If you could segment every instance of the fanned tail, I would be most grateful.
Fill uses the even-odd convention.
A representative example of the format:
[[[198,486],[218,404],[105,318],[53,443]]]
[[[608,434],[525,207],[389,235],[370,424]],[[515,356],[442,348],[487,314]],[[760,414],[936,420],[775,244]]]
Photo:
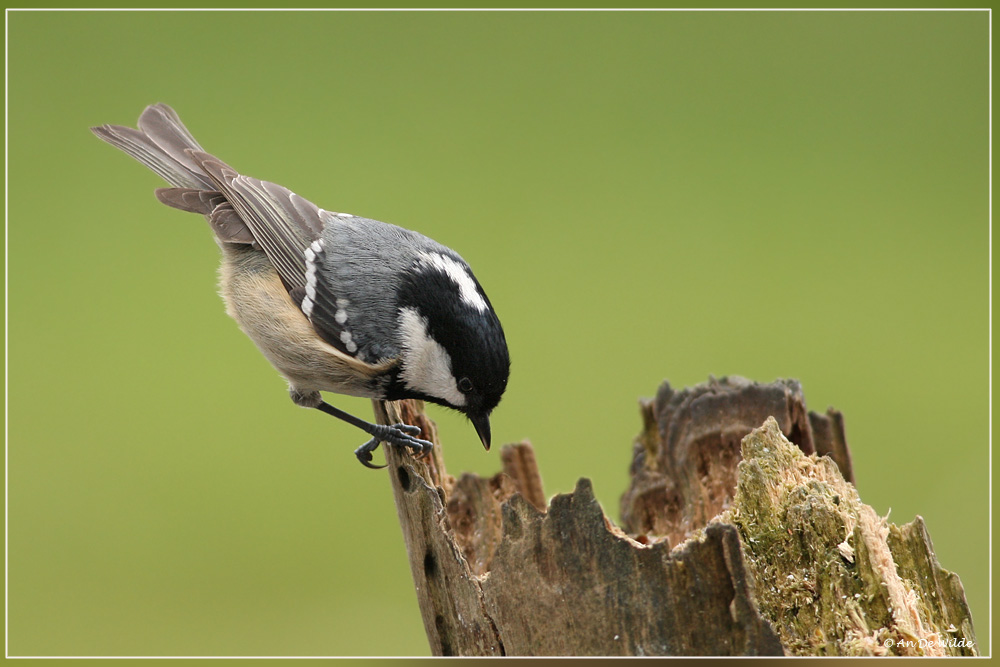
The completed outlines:
[[[172,108],[163,103],[148,106],[140,116],[137,129],[114,125],[105,125],[91,128],[95,135],[128,154],[156,173],[173,186],[204,190],[213,190],[212,182],[186,151],[191,150],[202,152],[202,148],[188,131]]]
[[[203,149],[189,132],[173,109],[166,104],[158,103],[147,107],[140,116],[137,129],[114,125],[106,125],[90,128],[96,136],[126,153],[159,175],[173,187],[156,189],[156,197],[164,204],[181,210],[205,215],[219,239],[224,242],[246,244],[254,243],[254,237],[223,194],[219,191],[194,155],[206,156]]]

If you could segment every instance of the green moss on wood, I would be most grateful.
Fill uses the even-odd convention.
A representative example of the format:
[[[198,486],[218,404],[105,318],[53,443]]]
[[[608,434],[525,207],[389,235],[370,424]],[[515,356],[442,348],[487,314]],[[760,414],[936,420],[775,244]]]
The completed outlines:
[[[846,482],[831,459],[805,455],[785,438],[772,418],[751,433],[742,442],[736,494],[732,506],[714,520],[738,526],[747,564],[755,579],[755,596],[762,615],[772,623],[788,653],[800,655],[977,655],[971,618],[958,577],[939,568],[921,519],[900,528],[888,523],[862,502],[854,486]]]

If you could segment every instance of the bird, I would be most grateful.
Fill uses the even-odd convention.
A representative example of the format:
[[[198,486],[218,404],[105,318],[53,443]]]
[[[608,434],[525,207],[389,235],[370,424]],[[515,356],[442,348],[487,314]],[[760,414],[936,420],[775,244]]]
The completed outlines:
[[[411,450],[417,456],[427,455],[434,444],[419,438],[420,427],[400,423],[388,425],[369,423],[326,402],[321,392],[385,400],[418,399],[459,411],[468,417],[487,451],[491,443],[490,415],[507,389],[511,360],[502,325],[487,295],[465,260],[455,251],[415,231],[365,217],[325,210],[282,186],[242,174],[202,148],[169,105],[160,103],[145,107],[135,128],[108,124],[90,128],[97,137],[128,154],[160,176],[170,186],[154,190],[157,200],[172,208],[205,216],[222,254],[218,285],[227,312],[287,382],[293,403],[324,412],[363,430],[372,437],[353,452],[364,466],[375,469],[372,454],[381,442]]]

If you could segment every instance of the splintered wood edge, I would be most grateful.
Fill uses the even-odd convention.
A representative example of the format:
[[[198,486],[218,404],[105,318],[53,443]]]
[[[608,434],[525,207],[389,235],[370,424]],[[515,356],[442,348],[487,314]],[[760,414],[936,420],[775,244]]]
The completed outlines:
[[[732,526],[709,528],[707,542],[673,552],[665,545],[643,546],[614,530],[594,497],[589,479],[581,479],[573,493],[557,495],[546,512],[536,463],[527,442],[510,449],[503,460],[513,482],[524,489],[502,504],[504,534],[489,572],[475,576],[448,520],[448,497],[436,474],[445,468],[437,455],[420,460],[396,448],[387,448],[385,455],[424,626],[434,655],[577,654],[586,655],[782,654],[777,638],[757,611],[750,592],[743,584],[739,541]],[[720,596],[686,605],[681,603],[689,586],[675,583],[663,573],[641,599],[633,599],[627,593],[645,570],[659,572],[665,566],[703,583],[719,580],[709,589]],[[635,629],[626,629],[625,616],[611,620],[603,591],[584,584],[594,576],[605,576],[608,585],[620,589],[614,598],[645,618]],[[415,423],[423,427],[420,405],[375,404],[379,423]],[[538,555],[539,548],[550,557],[559,586],[538,578],[519,550]],[[567,550],[557,536],[566,528],[590,545],[578,554],[594,552],[583,561],[594,571],[576,572],[577,550]],[[582,586],[590,616],[581,618],[582,607],[567,607],[562,590]],[[684,611],[675,620],[683,629],[664,621],[662,608],[651,600],[675,599]],[[709,608],[714,612],[717,632],[703,631],[701,620]],[[605,572],[601,565],[609,557],[630,572]],[[732,539],[719,541],[726,529]],[[610,623],[625,624],[613,632]],[[725,541],[731,552],[720,553]],[[723,591],[742,599],[730,600]],[[684,565],[679,559],[696,559]],[[704,552],[704,562],[694,554]]]
[[[529,442],[523,441],[522,443],[504,446],[501,451],[501,459],[504,473],[514,481],[519,493],[538,510],[545,511],[546,507],[546,502],[541,478],[534,452]]]

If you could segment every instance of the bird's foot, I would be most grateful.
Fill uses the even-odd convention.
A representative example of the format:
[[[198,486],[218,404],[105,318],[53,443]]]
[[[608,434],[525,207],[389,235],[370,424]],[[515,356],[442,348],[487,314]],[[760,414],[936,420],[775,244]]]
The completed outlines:
[[[368,468],[379,469],[386,467],[372,464],[372,453],[378,446],[381,441],[397,447],[405,447],[411,449],[416,457],[422,457],[433,448],[434,443],[414,437],[422,433],[420,427],[400,423],[389,426],[376,424],[373,433],[373,438],[355,450],[355,454],[361,463]]]

